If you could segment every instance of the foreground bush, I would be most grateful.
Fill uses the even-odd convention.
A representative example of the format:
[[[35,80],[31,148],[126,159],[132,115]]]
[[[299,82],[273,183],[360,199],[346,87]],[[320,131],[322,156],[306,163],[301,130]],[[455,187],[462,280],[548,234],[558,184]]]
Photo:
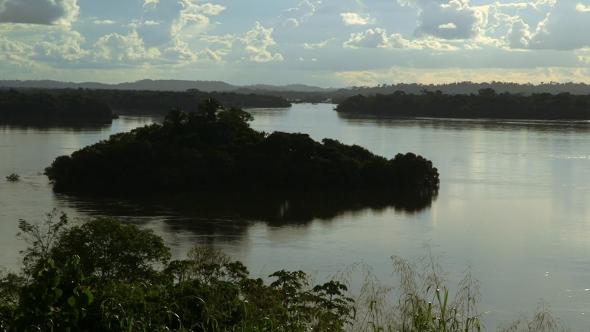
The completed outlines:
[[[366,267],[350,270],[323,284],[312,285],[304,272],[277,271],[264,280],[250,277],[246,267],[215,250],[200,248],[191,249],[186,260],[170,261],[170,253],[161,238],[148,231],[110,219],[94,219],[80,225],[70,226],[66,216],[51,214],[43,226],[20,221],[21,237],[30,243],[24,252],[23,269],[19,275],[9,274],[0,278],[0,331],[327,331],[418,331],[433,332],[478,331],[482,329],[478,308],[479,296],[477,281],[469,274],[459,283],[455,296],[450,296],[439,267],[429,255],[423,269],[397,257],[393,259],[393,266],[401,282],[395,290],[380,283]],[[505,326],[504,331],[561,331],[566,329],[546,309],[541,308],[531,319],[522,318]],[[355,270],[361,272],[364,283],[354,301],[346,286]]]
[[[21,220],[21,235],[31,246],[24,252],[23,275],[8,275],[0,280],[0,328],[7,331],[263,331],[306,331],[310,330],[333,331],[342,330],[353,317],[352,300],[345,296],[346,288],[343,284],[333,281],[314,286],[310,285],[306,273],[279,271],[269,276],[270,283],[250,277],[246,267],[240,263],[231,261],[221,253],[207,249],[193,249],[186,260],[170,261],[170,254],[160,238],[151,232],[110,219],[95,219],[78,226],[69,227],[67,218],[52,215],[45,225],[34,225]]]

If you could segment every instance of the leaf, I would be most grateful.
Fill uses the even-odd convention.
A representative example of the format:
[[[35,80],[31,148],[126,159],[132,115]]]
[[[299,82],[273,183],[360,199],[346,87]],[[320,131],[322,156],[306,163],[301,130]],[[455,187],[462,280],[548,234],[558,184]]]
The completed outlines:
[[[68,298],[67,302],[71,307],[75,307],[76,306],[76,302],[77,302],[75,297],[72,296]]]

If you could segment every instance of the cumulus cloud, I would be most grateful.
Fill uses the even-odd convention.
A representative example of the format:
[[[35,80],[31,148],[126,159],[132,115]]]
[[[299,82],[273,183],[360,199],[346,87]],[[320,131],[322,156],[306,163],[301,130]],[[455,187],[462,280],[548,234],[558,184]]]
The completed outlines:
[[[173,37],[185,29],[190,28],[203,29],[210,25],[210,17],[219,15],[227,8],[223,6],[211,3],[206,3],[200,4],[198,0],[179,0],[182,7],[177,18],[172,23],[170,32]]]
[[[389,37],[386,30],[379,28],[374,29],[369,29],[363,32],[355,33],[351,34],[350,38],[344,43],[343,47],[353,48],[357,48],[361,47],[368,48],[390,48]]]
[[[347,48],[371,48],[394,49],[415,49],[413,50],[428,49],[442,51],[449,51],[456,50],[456,47],[448,43],[442,42],[433,38],[424,38],[412,40],[405,38],[399,33],[388,34],[387,30],[380,28],[376,28],[372,29],[367,29],[366,31],[357,33],[352,33],[347,41],[344,42],[343,46]]]
[[[113,33],[100,37],[94,45],[94,59],[100,61],[110,62],[116,65],[117,63],[139,62],[157,59],[162,53],[156,48],[150,48],[146,47],[143,40],[135,30],[126,35],[122,35],[117,33]]]
[[[300,0],[296,7],[289,8],[284,10],[285,16],[284,14],[285,19],[282,25],[293,28],[298,27],[316,14],[318,7],[322,2],[321,0]]]
[[[529,48],[540,49],[574,50],[590,46],[590,35],[584,32],[590,31],[590,11],[585,10],[587,7],[580,3],[576,4],[569,1],[558,1],[544,20],[539,23],[533,35],[531,36],[528,44]]]
[[[335,39],[333,37],[332,39],[328,39],[320,42],[314,43],[305,43],[303,44],[303,48],[308,50],[312,50],[324,48],[332,41]]]
[[[362,15],[358,13],[350,12],[340,13],[343,23],[347,26],[362,25],[366,25],[373,24],[375,20],[368,15]]]
[[[260,22],[256,22],[254,28],[244,34],[245,35],[240,39],[244,46],[245,50],[249,55],[249,60],[256,62],[260,62],[283,61],[284,59],[281,53],[272,53],[268,48],[277,44],[276,43],[272,36],[273,28],[265,28]]]
[[[93,21],[93,23],[96,25],[112,25],[116,23],[116,22],[112,20],[106,19],[100,20],[98,19]]]
[[[79,14],[79,7],[76,0],[0,0],[0,22],[33,24],[48,25],[62,25],[69,26],[76,20]]]
[[[30,58],[34,53],[33,49],[30,45],[17,41],[8,39],[4,36],[0,35],[0,59],[12,63],[19,65],[30,63]]]
[[[82,45],[85,41],[85,38],[77,31],[64,30],[52,32],[41,42],[35,46],[35,57],[37,60],[50,61],[54,62],[62,60],[71,61],[75,61],[80,60],[89,56],[91,52],[83,48]]]
[[[468,39],[476,36],[479,32],[483,18],[481,12],[470,5],[469,0],[397,0],[400,5],[415,7],[418,11],[418,26],[416,29],[417,36],[426,35],[444,39]]]

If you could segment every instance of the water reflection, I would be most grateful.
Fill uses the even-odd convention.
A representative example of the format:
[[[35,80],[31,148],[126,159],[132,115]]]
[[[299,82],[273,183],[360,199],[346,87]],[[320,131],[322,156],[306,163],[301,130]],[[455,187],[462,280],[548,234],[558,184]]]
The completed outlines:
[[[56,194],[59,202],[65,207],[79,211],[92,216],[132,217],[137,216],[146,217],[151,216],[160,218],[176,230],[192,231],[198,234],[215,235],[225,234],[232,236],[245,233],[251,223],[261,221],[271,226],[307,225],[316,220],[331,222],[344,214],[357,213],[368,210],[377,212],[391,209],[400,213],[413,214],[429,208],[439,192],[433,191],[417,191],[412,193],[352,192],[307,192],[303,193],[257,192],[244,192],[216,193],[164,196],[146,196],[139,198],[112,198],[71,196],[66,194]],[[228,223],[233,226],[228,228]]]
[[[0,131],[12,131],[16,130],[20,131],[47,132],[76,133],[104,130],[111,128],[113,124],[111,123],[80,123],[76,122],[68,123],[58,123],[54,124],[48,123],[38,123],[40,124],[30,123],[23,124],[15,123],[6,123],[0,122]]]
[[[430,118],[386,118],[367,115],[356,115],[337,113],[339,119],[348,124],[387,127],[418,127],[424,129],[474,130],[499,131],[505,131],[524,130],[542,132],[590,132],[590,121],[561,121],[527,120],[477,119],[452,119]]]

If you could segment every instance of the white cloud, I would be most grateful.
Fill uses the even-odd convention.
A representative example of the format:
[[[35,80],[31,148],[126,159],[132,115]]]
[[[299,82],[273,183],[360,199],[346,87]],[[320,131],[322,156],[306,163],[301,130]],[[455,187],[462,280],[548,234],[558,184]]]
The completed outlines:
[[[332,38],[316,43],[304,43],[302,47],[308,50],[321,49],[327,47],[330,42],[334,40],[334,38]]]
[[[8,39],[7,37],[0,35],[0,59],[7,62],[13,63],[18,65],[22,65],[30,63],[30,58],[34,55],[33,49],[30,45],[17,41]]]
[[[577,3],[575,9],[576,7],[576,11],[581,12],[590,12],[590,5],[586,5],[581,3]]]
[[[590,11],[580,10],[586,8],[568,1],[558,1],[544,20],[539,23],[529,42],[529,48],[536,49],[544,49],[573,50],[590,46],[590,35],[584,32],[590,31]]]
[[[179,0],[182,7],[177,18],[172,23],[170,32],[171,36],[176,36],[182,31],[188,28],[193,28],[197,30],[201,30],[209,26],[211,16],[216,16],[222,13],[227,8],[217,4],[207,3],[199,4],[197,0]]]
[[[283,23],[283,26],[294,28],[298,27],[314,16],[318,9],[318,6],[323,2],[320,0],[300,0],[296,7],[289,8],[283,11],[287,14],[283,17],[286,17]]]
[[[416,31],[416,35],[426,35],[444,39],[469,39],[475,37],[480,31],[481,24],[484,19],[480,12],[470,5],[469,0],[397,0],[400,5],[415,7],[418,11],[418,24]]]
[[[135,30],[126,35],[122,35],[117,33],[113,33],[100,37],[94,45],[94,59],[99,61],[110,62],[115,65],[118,63],[141,62],[145,62],[151,60],[155,60],[161,56],[161,52],[156,48],[147,48],[145,45],[143,40]]]
[[[366,31],[357,33],[352,33],[347,41],[344,42],[343,46],[347,48],[370,48],[393,49],[415,49],[413,50],[427,49],[441,51],[452,51],[457,49],[455,46],[437,39],[429,37],[412,40],[404,38],[401,34],[397,33],[389,34],[385,29],[379,28],[375,28],[373,29],[367,29]]]
[[[366,25],[373,24],[375,20],[368,15],[364,16],[360,14],[352,12],[346,12],[340,14],[341,17],[343,22],[346,26],[361,25]]]
[[[112,25],[116,23],[116,22],[112,20],[106,19],[100,20],[98,19],[93,21],[93,23],[97,25]]]
[[[528,69],[484,68],[467,69],[463,68],[421,68],[393,67],[385,69],[358,71],[346,71],[336,72],[334,75],[337,80],[348,86],[373,86],[384,83],[388,84],[413,82],[427,84],[436,84],[468,81],[479,82],[492,82],[490,81],[525,83],[556,82],[587,82],[590,75],[590,68],[575,68],[552,67]]]
[[[160,0],[144,0],[143,8],[144,7],[153,8],[157,6],[159,4]]]
[[[55,31],[49,34],[44,40],[35,46],[36,53],[35,58],[39,60],[57,62],[64,60],[68,61],[68,62],[80,60],[90,55],[90,52],[84,49],[81,45],[85,42],[85,38],[77,31],[65,30],[60,31]]]
[[[70,26],[78,17],[80,10],[76,0],[0,0],[0,22],[19,23],[47,25],[59,25]]]
[[[278,53],[273,53],[267,49],[276,44],[272,36],[273,28],[266,28],[257,21],[253,29],[245,33],[245,35],[240,39],[244,46],[245,50],[249,55],[249,60],[256,62],[260,62],[283,61],[284,59],[282,54]]]
[[[368,29],[363,32],[355,33],[351,34],[349,39],[343,44],[344,47],[353,48],[357,48],[361,47],[368,48],[390,48],[389,37],[387,31],[381,28],[376,28],[374,29]]]

